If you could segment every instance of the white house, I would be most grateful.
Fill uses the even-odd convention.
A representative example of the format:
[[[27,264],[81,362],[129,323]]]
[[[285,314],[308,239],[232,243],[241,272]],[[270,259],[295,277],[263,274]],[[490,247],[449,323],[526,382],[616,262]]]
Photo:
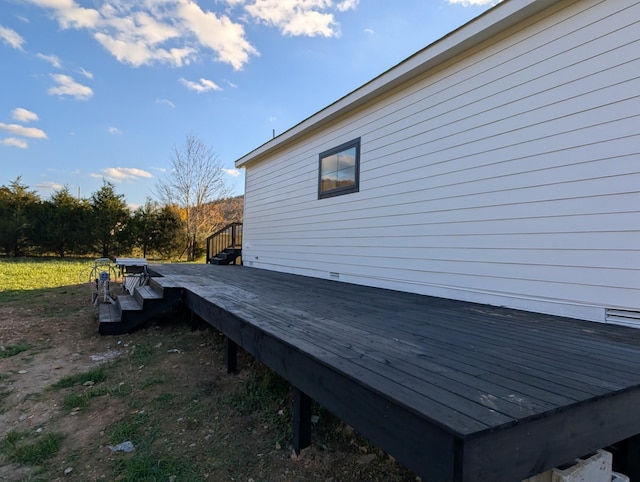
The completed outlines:
[[[507,0],[239,159],[235,165],[246,169],[243,260],[244,265],[360,284],[605,322],[640,325],[640,2],[635,0]]]

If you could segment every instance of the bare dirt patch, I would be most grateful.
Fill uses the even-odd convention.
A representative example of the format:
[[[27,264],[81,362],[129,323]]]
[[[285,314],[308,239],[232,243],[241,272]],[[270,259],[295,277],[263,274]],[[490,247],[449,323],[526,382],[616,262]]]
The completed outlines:
[[[63,434],[59,450],[36,464],[20,463],[6,451],[0,457],[0,480],[10,482],[29,481],[255,481],[414,481],[416,477],[321,408],[314,408],[313,445],[297,457],[291,450],[291,387],[243,352],[239,353],[239,373],[230,376],[225,371],[223,337],[209,327],[192,328],[178,312],[131,335],[108,337],[97,335],[96,311],[84,286],[44,290],[5,304],[0,311],[0,346],[5,349],[19,345],[25,349],[17,354],[0,358],[0,434],[5,444],[9,433],[20,434],[26,442],[36,441],[45,434]],[[54,383],[103,367],[104,379],[55,388]],[[122,442],[131,442],[135,450],[129,453],[112,449]]]

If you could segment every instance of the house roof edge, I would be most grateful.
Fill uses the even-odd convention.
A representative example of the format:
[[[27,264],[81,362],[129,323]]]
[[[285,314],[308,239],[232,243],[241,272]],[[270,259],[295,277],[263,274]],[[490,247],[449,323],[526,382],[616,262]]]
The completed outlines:
[[[505,0],[456,29],[423,48],[381,74],[310,116],[236,160],[234,165],[239,168],[258,162],[275,151],[287,145],[349,111],[444,62],[522,21],[556,3],[561,0]]]

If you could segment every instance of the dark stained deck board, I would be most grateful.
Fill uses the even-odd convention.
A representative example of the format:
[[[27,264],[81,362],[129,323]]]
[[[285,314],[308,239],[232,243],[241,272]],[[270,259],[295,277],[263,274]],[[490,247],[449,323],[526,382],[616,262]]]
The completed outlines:
[[[581,389],[591,394],[597,395],[604,390],[619,389],[629,381],[625,379],[619,380],[619,366],[608,365],[607,378],[597,377],[598,371],[602,370],[602,363],[593,363],[589,360],[582,360],[581,364],[576,364],[570,358],[558,357],[556,362],[548,362],[540,355],[539,350],[530,355],[521,349],[516,349],[511,346],[499,346],[491,341],[485,341],[477,337],[474,341],[474,349],[465,353],[468,358],[472,359],[476,356],[488,355],[494,358],[497,363],[501,361],[509,364],[532,368],[539,372],[547,372],[550,377],[554,377],[558,368],[558,361],[563,362],[563,379],[565,384],[576,389]],[[439,343],[452,343],[453,338],[443,338],[442,330],[435,333],[429,333]],[[275,306],[279,313],[265,313],[266,316],[276,316],[284,318],[288,308]],[[339,321],[355,322],[342,316]],[[299,314],[295,313],[291,322],[300,322],[294,318]],[[307,313],[303,314],[302,318],[311,316]],[[323,323],[330,323],[327,319]],[[552,383],[557,383],[557,378]],[[615,371],[610,370],[615,367]]]
[[[610,378],[603,380],[593,377],[593,371],[598,371],[602,369],[600,363],[593,363],[589,360],[584,360],[584,364],[589,362],[591,366],[576,365],[571,359],[564,359],[556,357],[558,361],[564,361],[564,371],[563,380],[566,385],[577,390],[582,390],[595,395],[600,393],[604,390],[619,388],[621,386],[611,382],[617,380],[619,366],[615,366],[617,372],[608,374]],[[554,363],[549,364],[544,362],[538,354],[538,349],[535,356],[530,356],[509,346],[509,352],[500,352],[496,344],[491,341],[486,342],[479,339],[475,343],[485,349],[480,350],[468,351],[464,355],[469,359],[476,357],[481,357],[487,354],[498,362],[503,360],[513,366],[514,360],[518,362],[519,366],[532,368],[539,372],[546,372],[552,384],[556,384],[559,380],[556,375],[558,364]],[[440,331],[436,333],[429,333],[430,337],[439,343],[451,343],[460,337],[457,333],[453,338],[447,338]],[[347,321],[351,325],[358,321],[343,314],[334,324],[334,330],[336,324]],[[277,316],[283,318],[288,312],[287,307],[280,307]],[[330,324],[330,318],[324,315],[324,323]],[[309,313],[303,313],[301,318],[310,317]],[[589,388],[594,382],[600,385],[589,389]],[[268,316],[274,316],[274,312],[264,313]],[[414,332],[420,332],[420,328],[414,328]],[[575,370],[570,370],[570,363],[574,366]],[[232,297],[228,292],[225,297]],[[381,330],[387,329],[383,324]],[[403,329],[395,325],[398,330]]]
[[[570,380],[575,380],[577,386],[584,388],[595,380],[603,386],[598,386],[589,393],[596,394],[602,394],[603,390],[618,389],[622,386],[613,384],[606,380],[602,381],[592,378],[589,367],[581,373],[571,375]],[[267,310],[264,305],[256,304],[250,308],[256,316],[263,316],[272,319],[283,318],[287,310],[276,306],[275,311],[273,309]],[[493,350],[494,346],[488,346],[492,353],[481,352],[498,359],[505,360],[514,364],[514,358],[518,358],[517,362],[523,362],[522,358],[527,356],[519,351],[509,354],[501,354],[497,355]],[[313,326],[300,325],[306,327],[307,333],[297,333],[295,339],[307,335],[312,343],[317,339],[322,339],[325,347],[328,340],[321,332],[315,331]],[[530,360],[538,372],[546,368],[552,375],[557,369],[557,363],[549,365],[542,363],[539,358]],[[347,357],[353,349],[353,345],[350,347],[345,345],[337,347],[337,352],[342,356]],[[358,336],[362,335],[365,333],[340,333],[340,339],[354,339],[348,335]],[[298,320],[300,313],[294,313],[294,319],[288,321],[294,324],[289,326],[289,330],[293,330],[297,328],[295,324]],[[364,350],[359,352],[354,352],[353,357],[360,358],[364,354],[372,354],[371,350]],[[564,382],[571,384],[567,380],[568,373],[566,365],[565,367]],[[339,327],[333,326],[329,335],[332,336]],[[439,386],[436,381],[430,380],[433,386]],[[458,390],[453,388],[452,392],[458,394]],[[227,292],[224,297],[231,298]],[[302,317],[308,317],[308,314],[304,313]],[[400,370],[401,374],[406,370]],[[469,397],[472,400],[476,397]],[[241,302],[241,300],[236,299],[236,301]],[[342,329],[349,330],[346,327]]]
[[[557,317],[542,315],[536,316],[531,313],[512,310],[503,310],[499,308],[469,303],[467,309],[461,309],[459,305],[449,300],[444,300],[437,309],[444,317],[428,320],[432,323],[447,319],[446,314],[452,315],[461,320],[465,320],[465,324],[446,328],[458,331],[460,326],[464,326],[464,332],[468,334],[475,326],[485,331],[493,329],[504,335],[508,335],[512,326],[519,338],[530,334],[528,340],[541,347],[552,346],[568,348],[570,352],[578,353],[582,352],[590,356],[599,354],[593,352],[600,345],[601,341],[592,337],[593,333],[615,337],[624,344],[617,346],[618,352],[607,354],[607,360],[616,359],[640,367],[640,361],[637,357],[637,345],[640,335],[632,335],[633,341],[628,348],[624,346],[625,338],[611,333],[608,325],[591,324],[587,327],[582,326],[580,330],[575,330],[575,320],[562,319]],[[404,301],[393,306],[388,306],[388,310],[395,315],[400,312],[414,318],[420,314],[416,309]],[[332,295],[332,300],[338,303],[349,303],[350,299],[334,293],[329,290],[325,290],[327,295]],[[573,340],[579,340],[579,344],[567,346],[562,344],[560,340],[569,335]],[[398,297],[413,296],[407,293],[390,292]],[[367,314],[369,319],[376,317],[377,310]],[[564,324],[558,324],[559,319],[563,320]],[[508,321],[508,326],[504,325],[503,321]],[[547,332],[550,327],[552,331]]]
[[[266,364],[412,468],[437,480],[516,480],[568,461],[576,450],[590,451],[640,432],[640,414],[603,414],[601,410],[619,411],[640,402],[640,330],[505,309],[241,267],[185,266],[158,266],[156,270],[167,277],[155,279],[185,289],[184,302],[200,316]],[[494,468],[507,460],[514,460],[508,470]],[[433,466],[425,466],[425,457],[438,462]],[[561,429],[551,441],[544,438]]]
[[[302,328],[290,323],[287,327],[290,333],[296,333],[295,337],[305,338],[320,344],[339,356],[361,360],[375,367],[377,372],[420,393],[421,389],[428,387],[430,393],[423,395],[433,399],[436,392],[448,399],[447,403],[451,403],[451,393],[464,398],[468,401],[474,401],[498,412],[509,416],[523,417],[537,412],[526,407],[535,405],[538,410],[554,408],[555,404],[543,401],[506,388],[451,369],[439,364],[414,363],[412,360],[388,357],[389,345],[373,339],[365,347],[358,343],[357,337],[365,334],[344,329],[319,330],[313,325],[305,324]],[[267,316],[277,316],[277,313],[260,311]],[[487,392],[492,394],[489,399]],[[480,403],[484,397],[488,398]]]
[[[613,367],[614,360],[620,360],[615,367],[616,371],[635,373],[640,366],[640,361],[631,348],[626,355],[623,351],[625,347],[617,347],[619,351],[604,356],[595,351],[599,346],[600,342],[593,341],[589,334],[576,333],[575,329],[563,333],[562,326],[557,330],[551,330],[547,336],[545,329],[550,317],[558,325],[558,318],[541,315],[537,317],[530,313],[528,323],[521,323],[516,327],[516,331],[500,325],[501,320],[478,325],[479,316],[448,310],[430,311],[430,314],[441,315],[438,319],[429,320],[430,325],[438,324],[438,320],[446,320],[454,316],[461,322],[454,326],[446,326],[446,321],[441,322],[440,327],[448,333],[455,333],[461,336],[476,335],[477,340],[481,341],[485,340],[492,348],[498,345],[494,342],[498,336],[501,341],[510,340],[509,348],[514,351],[523,346],[529,350],[535,346],[537,353],[549,358],[556,359],[563,357],[570,362],[575,361],[579,373],[591,373],[591,367],[585,369],[583,363],[597,367],[603,358],[607,360],[607,365]],[[395,320],[390,320],[395,331],[399,330],[407,333],[413,337],[423,334],[431,337],[430,327],[422,330],[412,322],[406,330],[406,324],[402,322],[406,312],[396,316]],[[362,317],[350,317],[350,322],[357,323]],[[558,353],[558,349],[562,349],[570,358]],[[414,319],[420,313],[408,313]],[[571,337],[571,344],[566,343],[567,337]],[[566,324],[573,325],[572,321],[565,320]],[[579,343],[574,343],[582,337],[583,341]],[[538,358],[534,361],[537,367]],[[375,320],[375,312],[371,316]]]

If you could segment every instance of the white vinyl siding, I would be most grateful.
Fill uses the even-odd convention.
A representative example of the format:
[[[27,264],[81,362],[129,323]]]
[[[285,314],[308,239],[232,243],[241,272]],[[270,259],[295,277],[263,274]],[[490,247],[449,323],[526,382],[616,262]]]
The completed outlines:
[[[244,264],[320,277],[335,273],[344,281],[569,315],[603,321],[605,307],[640,310],[640,36],[640,4],[632,1],[565,1],[443,65],[359,108],[266,161],[250,164],[246,172]],[[317,200],[318,153],[360,136],[360,193]]]

